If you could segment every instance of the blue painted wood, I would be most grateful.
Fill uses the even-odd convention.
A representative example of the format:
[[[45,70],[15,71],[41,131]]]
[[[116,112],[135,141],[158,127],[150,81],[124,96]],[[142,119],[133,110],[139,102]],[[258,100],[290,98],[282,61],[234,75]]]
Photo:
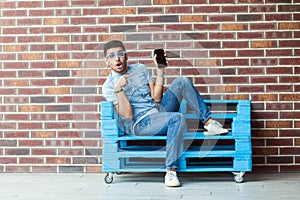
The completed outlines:
[[[213,118],[217,119],[230,121],[229,134],[222,136],[204,136],[202,131],[194,132],[186,129],[183,137],[182,148],[184,151],[179,159],[179,167],[178,171],[183,172],[213,172],[224,171],[235,172],[239,171],[244,172],[252,170],[251,126],[251,101],[245,100],[204,100],[213,110]],[[101,113],[102,155],[103,172],[161,172],[165,171],[164,166],[164,160],[166,153],[163,144],[153,144],[156,142],[161,143],[166,140],[166,136],[138,136],[125,134],[117,126],[116,122],[117,114],[113,108],[112,102],[105,101],[100,103]],[[185,101],[183,101],[180,110],[184,115],[187,120],[197,119],[196,115],[190,112],[188,107]],[[195,141],[200,144],[191,145]],[[220,144],[217,142],[223,142],[226,144]]]

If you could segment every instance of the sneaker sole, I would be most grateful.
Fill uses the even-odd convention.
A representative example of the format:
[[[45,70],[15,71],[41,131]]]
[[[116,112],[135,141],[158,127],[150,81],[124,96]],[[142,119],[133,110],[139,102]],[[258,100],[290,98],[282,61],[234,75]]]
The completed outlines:
[[[214,136],[223,135],[227,135],[228,133],[228,132],[216,134],[208,134],[207,132],[203,132],[204,135],[207,136]]]

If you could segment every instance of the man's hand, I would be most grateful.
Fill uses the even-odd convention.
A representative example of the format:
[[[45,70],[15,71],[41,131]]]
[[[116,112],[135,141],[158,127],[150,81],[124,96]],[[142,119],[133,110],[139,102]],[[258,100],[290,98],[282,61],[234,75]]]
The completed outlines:
[[[118,91],[120,90],[128,84],[127,78],[131,76],[133,76],[133,74],[126,74],[122,76],[116,81],[116,82],[114,86],[114,90]]]

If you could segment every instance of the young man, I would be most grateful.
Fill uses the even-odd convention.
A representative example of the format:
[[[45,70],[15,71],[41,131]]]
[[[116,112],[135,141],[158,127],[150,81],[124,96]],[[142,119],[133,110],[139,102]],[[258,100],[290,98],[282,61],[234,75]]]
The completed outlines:
[[[120,41],[114,40],[104,44],[104,55],[107,66],[111,68],[111,72],[108,77],[103,86],[103,95],[107,101],[113,101],[116,110],[120,117],[121,124],[127,124],[126,128],[129,128],[131,133],[138,135],[167,134],[166,149],[166,166],[165,185],[172,187],[181,185],[177,177],[176,170],[178,166],[177,160],[180,155],[180,144],[182,140],[182,135],[185,124],[184,116],[178,112],[182,100],[185,99],[190,107],[199,115],[199,119],[205,126],[205,135],[218,135],[228,133],[228,130],[224,129],[217,121],[211,119],[211,113],[209,109],[203,101],[201,97],[189,79],[181,77],[176,78],[163,95],[163,87],[165,68],[157,68],[157,74],[155,79],[150,75],[146,67],[141,64],[137,64],[127,65],[128,58],[124,44]],[[157,64],[155,54],[154,59],[155,66]]]

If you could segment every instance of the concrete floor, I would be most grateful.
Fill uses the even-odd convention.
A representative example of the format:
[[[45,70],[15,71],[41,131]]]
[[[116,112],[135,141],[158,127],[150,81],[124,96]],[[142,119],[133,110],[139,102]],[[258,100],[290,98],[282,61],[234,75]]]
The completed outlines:
[[[246,199],[253,200],[257,199],[288,200],[294,200],[299,199],[300,193],[300,173],[276,173],[258,174],[252,173],[246,174],[244,183],[234,183],[232,174],[228,173],[195,173],[191,174],[185,173],[179,173],[178,175],[182,183],[182,187],[176,188],[169,188],[164,186],[163,179],[164,173],[138,173],[115,175],[113,183],[107,185],[104,181],[105,174],[78,174],[74,173],[70,174],[44,174],[0,174],[0,200],[107,200],[119,200],[160,199],[162,200],[173,199],[197,200],[195,199],[234,200],[234,199],[241,200]]]

